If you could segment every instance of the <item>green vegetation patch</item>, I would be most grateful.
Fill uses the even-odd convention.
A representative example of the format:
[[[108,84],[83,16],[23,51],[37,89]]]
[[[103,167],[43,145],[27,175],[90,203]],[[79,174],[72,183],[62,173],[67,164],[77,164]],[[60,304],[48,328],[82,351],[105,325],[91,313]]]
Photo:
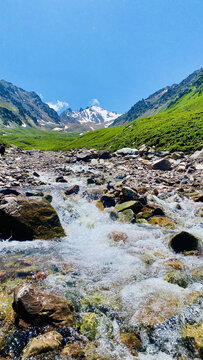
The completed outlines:
[[[123,147],[138,147],[145,143],[147,146],[154,146],[159,150],[182,151],[189,153],[195,151],[199,146],[203,144],[203,94],[194,92],[185,95],[176,103],[167,110],[156,115],[136,120],[127,125],[123,126],[99,130],[88,133],[82,136],[71,143],[71,147],[79,148],[80,147],[96,148],[100,149],[105,148],[114,151]]]
[[[34,149],[38,149],[46,151],[65,151],[70,148],[69,144],[80,135],[76,133],[62,133],[55,131],[50,131],[40,130],[29,128],[23,128],[19,126],[12,129],[4,128],[2,127],[0,130],[0,142],[5,144],[9,146],[12,145],[20,147],[26,150]]]

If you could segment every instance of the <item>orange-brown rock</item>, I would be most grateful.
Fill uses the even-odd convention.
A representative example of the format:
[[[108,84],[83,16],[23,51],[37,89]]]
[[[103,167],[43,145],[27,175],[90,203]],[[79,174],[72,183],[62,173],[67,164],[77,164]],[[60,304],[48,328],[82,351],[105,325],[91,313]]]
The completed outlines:
[[[137,350],[142,348],[141,342],[140,340],[134,333],[130,332],[120,333],[120,341],[127,347],[128,347],[133,355],[137,355]]]
[[[13,308],[17,315],[16,318],[17,324],[21,318],[25,323],[35,325],[42,326],[46,325],[61,326],[66,325],[71,326],[73,323],[73,316],[74,308],[72,302],[58,296],[41,291],[30,284],[25,284],[15,288],[14,297]]]
[[[84,350],[81,346],[81,345],[77,343],[72,343],[74,344],[69,344],[67,345],[62,349],[61,353],[63,356],[67,356],[67,358],[76,359],[85,359],[85,354]]]

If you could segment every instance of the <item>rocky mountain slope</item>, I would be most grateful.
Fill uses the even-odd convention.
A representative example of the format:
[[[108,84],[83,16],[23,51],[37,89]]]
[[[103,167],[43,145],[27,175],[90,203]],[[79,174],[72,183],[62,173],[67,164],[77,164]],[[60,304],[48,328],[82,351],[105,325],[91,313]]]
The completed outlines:
[[[7,126],[18,125],[25,127],[29,125],[33,127],[51,127],[55,126],[60,123],[60,118],[56,111],[52,109],[45,103],[41,99],[35,92],[28,92],[16,86],[11,83],[1,80],[0,83],[0,124]]]
[[[113,126],[123,125],[128,123],[136,119],[154,115],[160,112],[167,110],[186,94],[192,93],[192,91],[199,91],[202,86],[203,80],[203,68],[201,68],[188,76],[188,77],[178,84],[173,84],[172,86],[168,86],[158,91],[151,95],[147,99],[143,99],[137,102],[128,112],[124,114],[119,117],[114,121]]]
[[[70,108],[64,111],[60,116],[61,123],[65,125],[65,128],[69,130],[70,131],[76,131],[77,129],[83,131],[89,131],[110,126],[116,118],[117,118],[122,114],[118,114],[115,112],[109,111],[102,108],[98,106],[92,106],[85,109],[82,109],[78,111],[72,111]]]

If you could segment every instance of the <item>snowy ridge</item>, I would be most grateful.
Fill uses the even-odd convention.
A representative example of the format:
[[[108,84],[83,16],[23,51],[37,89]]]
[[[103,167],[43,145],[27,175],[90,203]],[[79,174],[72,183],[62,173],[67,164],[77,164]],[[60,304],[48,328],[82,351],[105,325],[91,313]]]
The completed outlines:
[[[112,124],[115,119],[121,115],[111,111],[106,110],[98,106],[92,106],[85,109],[81,109],[80,111],[73,111],[70,109],[65,110],[61,115],[60,117],[63,124],[70,124],[74,123],[75,124],[88,125],[91,131],[95,128],[90,126],[94,124],[103,125],[99,127],[107,127]]]

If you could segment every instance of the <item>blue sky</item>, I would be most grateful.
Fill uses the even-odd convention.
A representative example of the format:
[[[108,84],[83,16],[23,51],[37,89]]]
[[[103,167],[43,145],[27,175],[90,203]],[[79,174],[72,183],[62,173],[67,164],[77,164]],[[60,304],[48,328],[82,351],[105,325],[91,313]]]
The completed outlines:
[[[33,90],[42,95],[44,101],[56,104],[58,99],[58,109],[65,101],[73,110],[90,105],[92,101],[96,104],[98,100],[102,107],[122,113],[126,111],[138,100],[146,97],[155,91],[167,85],[180,81],[192,72],[203,65],[203,0],[0,0],[1,9],[0,30],[0,78],[7,80],[29,91]]]

